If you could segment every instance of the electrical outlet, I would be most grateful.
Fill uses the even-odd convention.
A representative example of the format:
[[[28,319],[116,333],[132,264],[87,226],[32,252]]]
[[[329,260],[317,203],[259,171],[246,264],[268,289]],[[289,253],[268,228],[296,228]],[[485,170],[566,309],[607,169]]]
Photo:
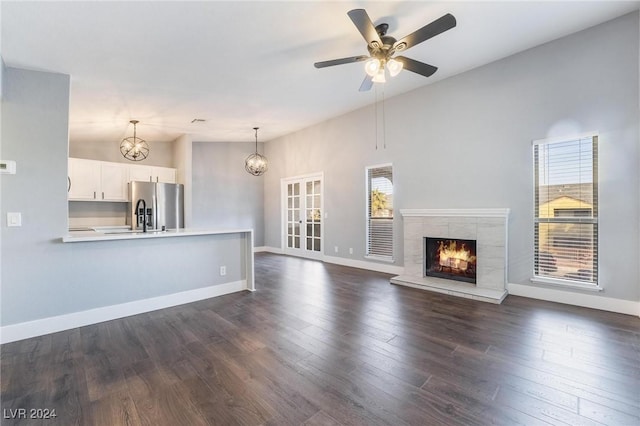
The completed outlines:
[[[353,248],[349,248],[349,254],[353,254]]]
[[[338,246],[334,246],[334,252],[337,253],[339,252]]]
[[[220,274],[221,276],[225,276],[226,274],[226,266],[220,266]]]

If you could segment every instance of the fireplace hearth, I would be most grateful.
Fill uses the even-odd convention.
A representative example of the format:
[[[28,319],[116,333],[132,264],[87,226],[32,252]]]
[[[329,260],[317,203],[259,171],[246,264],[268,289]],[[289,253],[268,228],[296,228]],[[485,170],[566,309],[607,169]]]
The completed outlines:
[[[477,261],[476,244],[476,240],[424,237],[425,256],[425,276],[429,276],[443,278],[475,284],[476,280]]]

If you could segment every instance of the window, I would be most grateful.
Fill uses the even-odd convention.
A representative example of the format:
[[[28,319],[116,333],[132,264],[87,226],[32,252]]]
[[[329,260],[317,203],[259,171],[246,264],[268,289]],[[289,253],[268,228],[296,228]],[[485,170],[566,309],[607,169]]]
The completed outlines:
[[[384,165],[380,166],[369,167],[366,169],[367,189],[367,240],[366,255],[370,257],[380,258],[382,260],[393,260],[393,188],[392,165]]]
[[[534,204],[534,281],[574,285],[597,285],[598,245],[598,186],[597,182],[598,140],[597,135],[587,135],[582,137],[563,140],[546,140],[534,142]]]

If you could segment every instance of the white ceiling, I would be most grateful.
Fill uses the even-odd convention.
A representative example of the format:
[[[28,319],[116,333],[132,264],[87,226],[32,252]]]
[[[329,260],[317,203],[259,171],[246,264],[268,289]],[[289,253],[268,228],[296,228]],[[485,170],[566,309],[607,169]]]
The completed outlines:
[[[471,2],[330,1],[88,2],[1,2],[1,54],[7,66],[71,74],[70,138],[75,141],[115,141],[133,132],[129,119],[139,119],[138,135],[150,141],[170,141],[185,133],[192,134],[194,141],[254,141],[253,126],[260,126],[259,141],[266,141],[375,102],[376,89],[361,94],[358,89],[364,75],[362,62],[321,69],[314,68],[313,62],[366,54],[366,44],[346,14],[350,9],[365,8],[374,23],[389,23],[388,34],[399,39],[448,12],[457,17],[457,27],[408,50],[403,55],[440,67],[430,79],[405,71],[385,84],[384,91],[387,98],[420,87],[636,10],[639,1],[603,1]],[[190,124],[193,118],[206,119],[206,123]]]

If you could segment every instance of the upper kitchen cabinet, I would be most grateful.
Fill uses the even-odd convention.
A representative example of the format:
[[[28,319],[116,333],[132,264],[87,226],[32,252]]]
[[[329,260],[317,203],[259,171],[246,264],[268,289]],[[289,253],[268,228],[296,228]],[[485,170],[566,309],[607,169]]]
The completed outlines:
[[[127,188],[128,176],[128,166],[123,164],[73,158],[69,158],[68,195],[68,200],[83,201],[111,201],[124,202],[128,201],[128,192]]]
[[[96,200],[97,195],[100,190],[100,162],[98,161],[73,158],[69,158],[68,165],[68,200]]]
[[[176,169],[172,168],[152,166],[136,165],[129,165],[129,181],[142,181],[151,182],[172,183],[176,183]]]
[[[127,165],[118,163],[101,162],[101,182],[102,200],[107,201],[128,201],[128,180],[129,171]]]

